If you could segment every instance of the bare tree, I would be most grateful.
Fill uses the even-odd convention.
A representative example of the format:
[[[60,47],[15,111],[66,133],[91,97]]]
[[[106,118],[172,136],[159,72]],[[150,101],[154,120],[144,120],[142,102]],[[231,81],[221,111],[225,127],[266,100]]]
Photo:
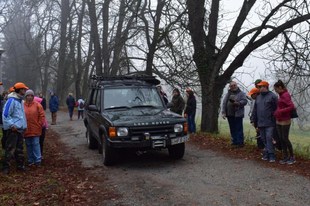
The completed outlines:
[[[220,1],[213,0],[207,5],[209,9],[206,9],[206,0],[186,0],[189,18],[189,29],[194,49],[194,59],[199,76],[202,92],[202,119],[201,130],[209,132],[218,132],[218,115],[221,102],[221,98],[224,87],[238,68],[242,66],[246,58],[254,51],[272,40],[282,33],[291,29],[296,25],[306,21],[310,18],[307,1],[299,0],[285,0],[278,3],[275,2],[271,3],[266,2],[264,6],[264,13],[260,14],[261,24],[248,29],[244,28],[245,21],[249,20],[249,14],[258,1],[254,0],[244,0],[238,15],[231,30],[228,34],[227,38],[220,38],[218,21],[219,23]],[[231,62],[228,62],[229,56],[233,54],[233,49],[241,43],[243,46]],[[206,17],[206,11],[210,14]]]

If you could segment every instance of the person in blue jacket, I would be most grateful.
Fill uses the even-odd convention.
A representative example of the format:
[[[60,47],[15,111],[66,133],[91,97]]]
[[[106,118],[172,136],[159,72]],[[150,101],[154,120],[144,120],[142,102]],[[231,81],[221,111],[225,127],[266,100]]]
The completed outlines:
[[[59,109],[59,102],[57,97],[54,92],[55,91],[50,91],[51,99],[50,97],[49,103],[49,107],[51,114],[52,118],[52,122],[51,125],[56,125],[57,113],[57,112]]]
[[[4,106],[2,115],[3,123],[3,129],[6,130],[6,134],[7,136],[5,146],[5,154],[2,171],[4,174],[8,174],[10,170],[10,164],[11,160],[15,157],[17,164],[17,170],[23,171],[27,171],[28,169],[24,167],[24,154],[23,147],[24,143],[23,134],[24,130],[26,130],[27,126],[27,121],[25,115],[23,103],[23,97],[25,93],[28,88],[24,83],[19,82],[14,85],[15,91],[9,94],[8,99]]]

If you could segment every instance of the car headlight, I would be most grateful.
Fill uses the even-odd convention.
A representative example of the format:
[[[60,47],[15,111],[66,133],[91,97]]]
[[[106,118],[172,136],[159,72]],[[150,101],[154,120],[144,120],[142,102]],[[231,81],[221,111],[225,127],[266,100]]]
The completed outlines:
[[[128,136],[128,128],[122,127],[118,128],[117,129],[117,136]]]
[[[182,132],[183,132],[183,125],[181,124],[176,124],[174,127],[174,131],[175,133]]]

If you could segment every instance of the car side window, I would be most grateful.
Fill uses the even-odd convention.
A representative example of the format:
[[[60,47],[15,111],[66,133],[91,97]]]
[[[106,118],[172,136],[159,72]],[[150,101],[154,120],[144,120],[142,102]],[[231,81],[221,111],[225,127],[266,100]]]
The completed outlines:
[[[101,110],[101,90],[97,90],[97,93],[96,97],[97,95],[96,100],[96,106],[99,111]]]

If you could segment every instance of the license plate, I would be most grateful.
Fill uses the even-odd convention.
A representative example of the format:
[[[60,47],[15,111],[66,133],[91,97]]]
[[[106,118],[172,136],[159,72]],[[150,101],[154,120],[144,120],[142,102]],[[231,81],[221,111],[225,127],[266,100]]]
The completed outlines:
[[[171,145],[179,144],[185,142],[189,140],[189,136],[187,136],[189,135],[177,138],[171,139]]]

